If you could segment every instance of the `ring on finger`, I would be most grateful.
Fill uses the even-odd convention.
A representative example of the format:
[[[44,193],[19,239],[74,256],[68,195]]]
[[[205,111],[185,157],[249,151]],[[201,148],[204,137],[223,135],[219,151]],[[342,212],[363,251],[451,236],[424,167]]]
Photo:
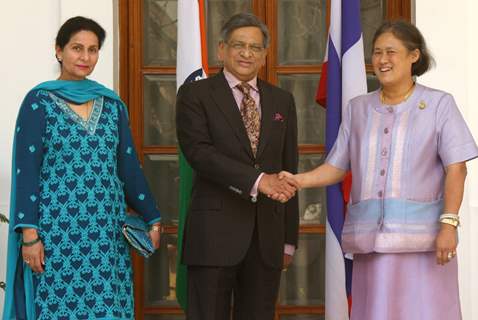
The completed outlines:
[[[24,261],[27,265],[28,264],[30,263],[30,259],[26,258],[28,259],[24,259]]]
[[[448,252],[447,256],[448,260],[451,260],[454,256],[453,252]]]

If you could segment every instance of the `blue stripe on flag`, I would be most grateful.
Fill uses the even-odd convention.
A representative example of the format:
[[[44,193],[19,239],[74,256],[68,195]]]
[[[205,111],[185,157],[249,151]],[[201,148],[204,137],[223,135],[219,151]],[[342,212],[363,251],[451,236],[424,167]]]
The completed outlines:
[[[343,0],[342,3],[342,52],[342,56],[357,42],[358,42],[362,34],[360,16],[360,0]]]
[[[342,80],[340,59],[331,37],[329,41],[327,91],[326,133],[326,149],[328,153],[331,150],[336,140],[341,121],[341,100],[342,92],[341,82]],[[337,184],[332,186],[327,187],[327,210],[329,223],[339,243],[341,242],[341,234],[344,221],[344,207],[343,198],[341,190],[341,184]]]
[[[352,291],[352,278],[353,264],[353,260],[349,259],[344,259],[345,265],[346,284],[346,288],[347,296],[349,296],[350,298]]]
[[[328,49],[329,47],[328,56],[327,93],[326,130],[326,151],[329,152],[332,148],[336,140],[341,121],[341,106],[342,86],[341,63],[334,44],[330,37],[329,38]]]
[[[327,187],[327,212],[329,223],[339,243],[341,243],[341,235],[344,222],[344,202],[342,193],[341,188],[341,183],[330,186]]]

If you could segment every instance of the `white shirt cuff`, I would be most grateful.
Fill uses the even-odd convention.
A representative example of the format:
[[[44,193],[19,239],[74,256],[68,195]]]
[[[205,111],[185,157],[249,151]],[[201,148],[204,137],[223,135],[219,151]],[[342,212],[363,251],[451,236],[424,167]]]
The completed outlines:
[[[250,192],[250,196],[253,197],[257,197],[258,193],[258,186],[260,181],[264,174],[265,173],[261,173],[256,180]]]
[[[284,249],[284,253],[290,256],[293,256],[295,252],[295,246],[290,244],[285,244]]]

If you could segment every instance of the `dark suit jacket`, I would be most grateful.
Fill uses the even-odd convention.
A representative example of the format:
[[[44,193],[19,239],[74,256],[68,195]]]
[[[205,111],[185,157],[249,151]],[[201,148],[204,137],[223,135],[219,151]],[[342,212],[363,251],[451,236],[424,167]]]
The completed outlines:
[[[293,96],[289,93],[258,79],[261,109],[262,110],[260,140],[255,160],[241,115],[230,88],[222,72],[210,78],[186,84],[179,89],[177,100],[177,115],[176,119],[179,144],[187,160],[195,172],[190,206],[183,241],[183,262],[188,265],[217,266],[230,266],[238,264],[244,257],[250,245],[256,220],[260,248],[264,262],[271,267],[281,268],[283,263],[284,243],[297,246],[298,234],[298,201],[296,196],[284,204],[272,200],[261,194],[254,203],[250,196],[250,191],[261,172],[276,173],[285,170],[296,173],[298,163],[297,134],[297,118]]]

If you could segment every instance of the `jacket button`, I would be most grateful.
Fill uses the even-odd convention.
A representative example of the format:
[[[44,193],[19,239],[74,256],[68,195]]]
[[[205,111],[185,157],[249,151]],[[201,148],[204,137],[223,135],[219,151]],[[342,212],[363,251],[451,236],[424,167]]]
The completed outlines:
[[[260,165],[256,163],[255,165],[254,163],[254,168],[256,169],[260,169]]]

